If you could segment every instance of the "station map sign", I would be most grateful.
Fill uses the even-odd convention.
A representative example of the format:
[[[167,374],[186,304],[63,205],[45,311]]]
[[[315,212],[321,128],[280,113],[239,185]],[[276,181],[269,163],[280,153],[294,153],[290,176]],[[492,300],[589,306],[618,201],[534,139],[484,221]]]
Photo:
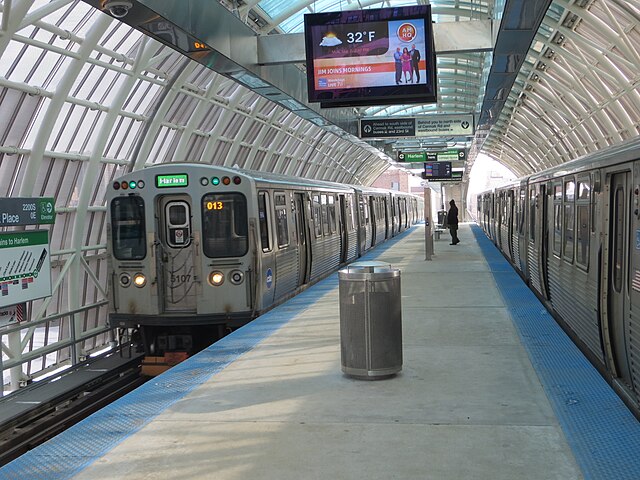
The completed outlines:
[[[388,117],[382,118],[360,119],[360,138],[387,138],[410,137],[455,136],[472,136],[475,132],[473,115],[426,115],[421,117],[399,118]]]
[[[55,220],[55,205],[54,198],[40,198],[42,197],[30,198],[19,197],[15,198],[4,198],[0,199],[0,227],[48,224],[53,224]]]
[[[0,308],[26,302],[51,295],[51,275],[49,239],[47,230],[30,231],[0,233]]]

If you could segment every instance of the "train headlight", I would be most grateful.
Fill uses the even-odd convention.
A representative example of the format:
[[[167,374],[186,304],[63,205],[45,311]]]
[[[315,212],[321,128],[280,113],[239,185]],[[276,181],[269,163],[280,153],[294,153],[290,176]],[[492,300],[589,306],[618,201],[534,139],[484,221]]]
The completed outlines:
[[[238,270],[235,270],[231,272],[230,276],[230,280],[232,284],[237,285],[241,284],[244,278],[244,273]]]
[[[209,274],[209,283],[213,286],[219,286],[223,284],[224,280],[224,275],[223,273],[218,271],[214,271]]]
[[[122,287],[126,287],[130,286],[131,282],[131,278],[129,274],[127,273],[122,273],[119,278],[120,283]]]
[[[133,278],[133,282],[135,286],[141,288],[145,286],[147,281],[145,276],[141,273],[136,273]]]

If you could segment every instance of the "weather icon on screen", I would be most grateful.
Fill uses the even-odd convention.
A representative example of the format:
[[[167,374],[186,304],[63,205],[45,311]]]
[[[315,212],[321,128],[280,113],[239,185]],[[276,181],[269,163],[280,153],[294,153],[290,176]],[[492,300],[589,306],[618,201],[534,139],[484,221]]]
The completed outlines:
[[[339,46],[337,45],[343,44],[341,40],[337,38],[335,34],[331,32],[330,32],[325,36],[324,36],[319,46],[330,47]]]

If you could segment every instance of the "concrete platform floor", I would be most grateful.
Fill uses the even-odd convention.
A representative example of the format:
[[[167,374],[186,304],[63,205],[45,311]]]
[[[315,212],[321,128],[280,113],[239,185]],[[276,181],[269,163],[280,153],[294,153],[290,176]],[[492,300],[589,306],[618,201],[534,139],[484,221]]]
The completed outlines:
[[[312,308],[296,313],[294,318],[238,359],[76,475],[76,479],[152,479],[162,478],[235,480],[366,479],[489,479],[493,480],[574,479],[583,478],[523,347],[487,265],[468,225],[460,225],[460,245],[450,246],[446,236],[435,242],[435,255],[431,261],[424,261],[424,227],[417,227],[377,258],[401,270],[403,319],[404,363],[402,373],[388,380],[362,381],[343,376],[340,364],[339,313],[337,274],[332,288],[319,288],[317,301]]]

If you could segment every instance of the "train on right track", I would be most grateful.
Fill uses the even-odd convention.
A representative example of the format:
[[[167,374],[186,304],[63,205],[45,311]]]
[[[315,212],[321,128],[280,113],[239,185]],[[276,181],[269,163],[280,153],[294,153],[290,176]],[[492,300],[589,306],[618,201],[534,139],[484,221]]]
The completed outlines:
[[[636,415],[640,419],[640,137],[520,179],[512,183],[477,195],[477,222],[551,312],[562,327]]]

